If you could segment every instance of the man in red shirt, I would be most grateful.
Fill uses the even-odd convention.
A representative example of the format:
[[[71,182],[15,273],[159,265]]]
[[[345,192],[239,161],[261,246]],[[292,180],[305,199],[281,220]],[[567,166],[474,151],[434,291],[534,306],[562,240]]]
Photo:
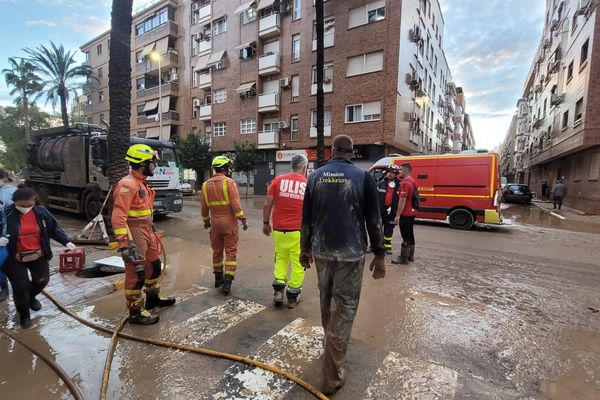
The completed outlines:
[[[400,230],[403,241],[400,256],[391,261],[395,264],[408,264],[409,261],[414,261],[415,238],[414,237],[414,224],[417,211],[413,207],[413,198],[414,194],[417,189],[417,181],[411,176],[412,166],[410,163],[403,163],[400,167],[400,179],[401,177],[399,200],[396,217],[394,223],[399,225]]]
[[[287,285],[288,308],[296,308],[304,277],[305,271],[299,261],[300,251],[300,235],[302,219],[303,200],[307,182],[306,173],[308,161],[305,156],[298,154],[293,157],[291,161],[292,172],[275,178],[272,182],[268,190],[267,200],[263,209],[263,232],[267,237],[272,233],[275,251],[274,276],[273,286],[274,290],[274,305],[281,305],[283,301],[283,292]],[[287,280],[288,266],[291,262],[291,272],[289,280]],[[273,228],[270,224],[270,216],[273,209]]]

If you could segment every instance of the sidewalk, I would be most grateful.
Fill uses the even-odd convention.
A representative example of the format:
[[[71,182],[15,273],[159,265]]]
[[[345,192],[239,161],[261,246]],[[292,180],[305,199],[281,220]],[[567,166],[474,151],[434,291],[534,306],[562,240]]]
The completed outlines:
[[[563,206],[561,210],[554,209],[552,203],[547,201],[537,201],[533,200],[531,205],[545,214],[554,222],[551,224],[553,228],[587,232],[600,234],[600,216],[596,215],[590,215],[578,210],[568,207]],[[541,224],[545,226],[547,224]]]

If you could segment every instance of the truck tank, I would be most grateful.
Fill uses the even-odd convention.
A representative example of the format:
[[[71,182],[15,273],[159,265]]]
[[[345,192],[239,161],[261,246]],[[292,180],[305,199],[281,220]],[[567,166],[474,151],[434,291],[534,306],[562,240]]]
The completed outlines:
[[[46,171],[55,171],[64,172],[67,165],[73,162],[73,160],[82,157],[82,142],[83,138],[80,136],[60,136],[42,139],[31,154],[31,161],[34,166]]]

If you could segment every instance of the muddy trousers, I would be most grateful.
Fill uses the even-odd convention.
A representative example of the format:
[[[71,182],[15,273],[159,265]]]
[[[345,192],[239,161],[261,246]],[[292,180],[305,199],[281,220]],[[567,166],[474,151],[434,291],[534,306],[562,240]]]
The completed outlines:
[[[237,265],[237,252],[238,232],[237,221],[234,220],[231,224],[223,224],[211,222],[212,226],[210,232],[211,247],[213,252],[213,272],[225,272],[225,275],[235,276]]]
[[[151,227],[147,226],[130,226],[130,230],[138,250],[145,259],[142,265],[136,265],[129,263],[125,263],[125,294],[127,307],[131,313],[138,313],[143,307],[142,288],[147,296],[158,296],[160,289],[160,278],[162,266],[159,256],[161,249],[157,238]]]
[[[30,317],[30,306],[31,302],[45,287],[49,281],[49,265],[47,260],[43,257],[37,260],[31,262],[23,263],[16,261],[13,257],[9,257],[3,267],[4,272],[8,278],[13,289],[13,298],[16,309],[21,319]],[[28,275],[31,274],[31,279]]]
[[[343,364],[351,334],[354,319],[358,308],[361,291],[364,263],[364,258],[358,261],[350,262],[329,261],[315,258],[320,295],[321,315],[322,323],[325,334],[325,346],[323,370],[324,384],[325,389],[334,389],[342,386],[344,382],[344,373]]]
[[[383,246],[386,251],[392,251],[392,241],[393,233],[395,226],[394,222],[394,218],[386,213],[384,213],[380,216],[382,217],[383,233]]]
[[[415,216],[401,216],[399,225],[402,238],[404,243],[411,244],[415,244],[414,229]]]
[[[272,235],[274,243],[274,275],[273,288],[279,291],[283,291],[287,285],[287,295],[288,299],[293,299],[297,298],[301,291],[305,274],[305,270],[300,263],[299,259],[300,251],[300,231],[281,231],[273,230]],[[288,267],[291,263],[291,271],[289,281],[287,280],[288,272]]]

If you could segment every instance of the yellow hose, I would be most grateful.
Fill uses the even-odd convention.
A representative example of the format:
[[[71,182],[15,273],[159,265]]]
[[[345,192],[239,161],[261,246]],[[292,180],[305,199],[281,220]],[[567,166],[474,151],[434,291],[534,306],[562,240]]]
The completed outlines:
[[[100,400],[106,400],[107,393],[110,373],[114,353],[116,346],[116,340],[120,331],[122,330],[125,324],[128,320],[128,315],[123,317],[119,324],[114,331],[111,340],[106,359],[104,368],[102,384],[101,389]]]
[[[117,334],[117,336],[130,340],[188,352],[226,359],[257,367],[283,377],[297,384],[317,398],[321,400],[328,400],[328,397],[307,382],[296,376],[288,372],[278,368],[256,360],[241,356],[203,348],[199,348],[187,345],[173,343],[158,339],[149,338],[145,338],[125,333],[118,332],[114,329],[107,328],[86,320],[67,309],[55,299],[52,295],[45,291],[41,292],[61,311],[83,324],[93,329],[109,334]]]

